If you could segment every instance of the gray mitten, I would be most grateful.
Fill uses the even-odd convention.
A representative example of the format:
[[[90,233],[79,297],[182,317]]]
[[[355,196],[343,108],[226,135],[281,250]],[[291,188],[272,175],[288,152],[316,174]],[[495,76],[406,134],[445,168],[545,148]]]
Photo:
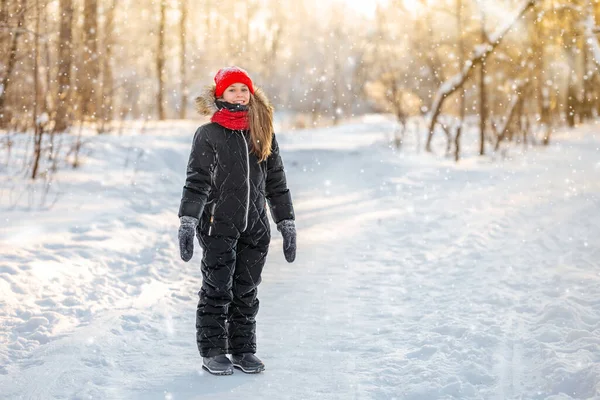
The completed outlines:
[[[188,216],[183,216],[179,218],[181,224],[178,233],[179,244],[180,250],[180,255],[183,261],[187,262],[192,258],[194,245],[193,243],[195,236],[196,227],[198,226],[199,220],[196,218]]]
[[[286,261],[291,263],[295,260],[296,252],[296,233],[295,224],[294,220],[289,219],[280,221],[277,225],[277,230],[281,232],[283,239],[283,250]]]

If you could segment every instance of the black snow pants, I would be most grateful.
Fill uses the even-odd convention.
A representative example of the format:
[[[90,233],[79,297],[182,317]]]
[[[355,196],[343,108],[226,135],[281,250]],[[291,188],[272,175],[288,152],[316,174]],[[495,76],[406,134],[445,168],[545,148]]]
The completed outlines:
[[[203,281],[199,296],[196,319],[196,327],[197,343],[201,356],[205,357],[226,354],[256,353],[256,317],[259,307],[259,301],[257,297],[257,288],[261,280],[261,274],[267,255],[270,239],[270,232],[264,229],[265,224],[256,224],[264,227],[259,232],[251,228],[237,237],[219,236],[209,236],[205,233],[199,232],[199,240],[203,249],[202,268]]]

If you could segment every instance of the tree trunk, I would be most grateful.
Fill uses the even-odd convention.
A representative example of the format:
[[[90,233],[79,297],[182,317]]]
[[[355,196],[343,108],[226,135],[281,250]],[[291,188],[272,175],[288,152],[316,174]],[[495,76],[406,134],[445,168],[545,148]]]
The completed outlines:
[[[0,26],[9,27],[9,5],[8,0],[0,0]],[[6,30],[0,29],[0,52],[4,53],[9,46],[5,44],[12,36],[6,28],[4,29]],[[4,66],[6,61],[3,56],[0,60]]]
[[[455,161],[458,162],[460,158],[460,142],[465,116],[465,101],[466,91],[463,86],[460,92],[459,107],[459,124],[457,128],[454,140],[455,148]],[[463,5],[462,0],[457,0],[456,7],[457,30],[459,53],[459,66],[463,65],[466,57],[465,46],[463,37],[462,10]]]
[[[32,121],[34,128],[34,151],[32,172],[31,179],[35,179],[36,178],[39,165],[39,161],[41,156],[41,146],[43,130],[42,131],[41,121],[38,121],[38,91],[39,93],[38,84],[38,72],[39,64],[38,60],[39,48],[39,33],[40,17],[39,0],[35,0],[36,17],[35,22],[34,52],[33,60],[34,64],[33,73],[33,84],[34,88]]]
[[[180,89],[181,95],[181,100],[179,118],[182,119],[186,119],[186,113],[188,97],[187,81],[186,76],[186,30],[187,8],[187,0],[181,0],[180,5],[181,9],[180,26],[180,44],[181,48],[180,59],[180,71],[181,85]]]
[[[511,124],[515,125],[513,122],[519,111],[522,112],[524,99],[528,90],[527,83],[523,82],[518,84],[512,99],[508,106],[508,111],[506,116],[504,122],[496,132],[497,133],[494,151],[496,152],[500,149],[501,142],[505,140],[509,135],[512,136]]]
[[[0,24],[5,24],[8,20],[8,1],[6,0],[0,0]]]
[[[17,57],[19,37],[21,36],[25,18],[26,0],[20,0],[19,7],[17,12],[18,16],[17,29],[11,37],[9,52],[5,73],[0,84],[0,128],[5,127],[8,122],[8,117],[5,110],[6,95],[9,86],[11,82],[10,78],[15,66]],[[4,12],[8,13],[6,2],[3,6]]]
[[[582,78],[583,88],[581,110],[581,117],[582,121],[589,120],[593,118],[592,110],[594,101],[593,94],[594,90],[592,82],[593,74],[590,62],[589,51],[588,46],[584,43],[582,47]]]
[[[332,68],[334,75],[338,79],[332,79],[331,82],[333,86],[332,89],[332,119],[333,125],[338,125],[342,114],[342,98],[341,89],[343,85],[342,79],[344,79],[342,74],[340,62],[338,54],[331,54],[330,56],[332,59]],[[336,27],[334,35],[338,44],[341,37],[341,32]]]
[[[104,57],[102,57],[102,82],[100,96],[101,105],[100,103],[99,117],[101,124],[99,131],[101,133],[106,131],[106,126],[113,118],[113,104],[114,86],[111,60],[112,56],[112,49],[114,41],[113,34],[115,9],[117,5],[117,0],[113,0],[111,5],[105,9],[104,30]]]
[[[97,117],[97,95],[98,91],[96,86],[100,80],[100,73],[97,42],[98,22],[98,10],[97,0],[84,0],[83,40],[84,49],[82,70],[83,75],[80,86],[81,100],[81,113],[83,118],[88,118],[92,121],[95,121]]]
[[[486,100],[485,77],[485,59],[480,63],[479,78],[479,96],[480,138],[480,142],[479,155],[481,156],[485,155],[485,135],[487,107]],[[487,39],[485,31],[485,14],[482,8],[481,13],[481,41],[482,45],[486,43]]]
[[[595,17],[594,6],[592,0],[588,0],[585,8],[586,12],[586,17],[583,21],[584,33],[585,33],[586,43],[590,50],[592,55],[592,58],[599,67],[600,65],[600,43],[597,38],[598,28],[596,25],[596,21]]]
[[[59,5],[60,22],[58,60],[58,72],[57,76],[58,90],[56,98],[57,102],[54,131],[57,132],[63,132],[69,126],[68,115],[71,110],[71,98],[70,94],[72,55],[72,27],[74,10],[73,7],[73,0],[60,0]]]
[[[576,71],[575,72],[576,64],[576,56],[577,58],[576,50],[571,47],[566,50],[567,65],[569,66],[568,71],[565,107],[564,111],[567,124],[571,128],[575,126],[576,122],[576,115],[578,108],[578,85]],[[565,39],[567,43],[571,43],[567,36]],[[575,44],[573,43],[569,45],[575,46]],[[544,137],[544,145],[546,140]]]
[[[165,56],[164,52],[165,38],[166,14],[166,0],[160,0],[160,16],[158,40],[158,47],[156,55],[157,80],[158,86],[157,100],[158,110],[158,119],[162,121],[165,119],[165,113],[163,101],[164,87],[164,72]]]
[[[450,124],[446,125],[442,125],[442,127],[446,135],[446,152],[445,154],[446,156],[450,155],[452,146],[452,128]]]
[[[407,119],[405,115],[401,111],[397,111],[396,119],[397,117],[398,126],[394,130],[394,142],[395,148],[399,150],[404,142],[404,138],[406,130]]]
[[[524,146],[527,146],[529,130],[528,118],[524,113],[524,100],[522,99],[519,104],[517,119],[518,132],[522,134]],[[525,121],[522,120],[525,118]]]
[[[540,123],[547,128],[551,123],[550,112],[550,105],[549,90],[546,83],[545,74],[545,46],[544,41],[545,33],[541,21],[538,21],[536,17],[537,13],[534,12],[531,20],[530,37],[533,52],[536,56],[531,59],[531,62],[535,63],[534,73],[536,76],[534,80],[535,86],[535,90],[538,106],[538,110],[540,117]]]
[[[52,61],[51,57],[54,53],[53,48],[51,51],[50,40],[44,40],[43,45],[45,65],[45,87],[43,88],[44,98],[43,108],[44,112],[49,113],[49,110],[54,109],[55,105],[53,102],[54,100],[51,94],[52,82],[52,70],[51,66]],[[44,31],[43,35],[45,36],[49,35],[49,18],[46,4],[44,7],[43,19],[41,22]]]

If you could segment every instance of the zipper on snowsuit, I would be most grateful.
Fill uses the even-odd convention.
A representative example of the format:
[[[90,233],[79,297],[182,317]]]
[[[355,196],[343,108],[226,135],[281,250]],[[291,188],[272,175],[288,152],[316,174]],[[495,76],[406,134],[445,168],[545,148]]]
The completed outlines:
[[[247,228],[248,224],[249,205],[250,195],[250,173],[249,154],[249,150],[246,138],[242,131],[240,129],[240,133],[242,138],[243,139],[246,151],[247,171],[247,181],[246,179],[247,187],[247,191],[246,208],[244,222],[244,226],[242,230],[243,233]]]

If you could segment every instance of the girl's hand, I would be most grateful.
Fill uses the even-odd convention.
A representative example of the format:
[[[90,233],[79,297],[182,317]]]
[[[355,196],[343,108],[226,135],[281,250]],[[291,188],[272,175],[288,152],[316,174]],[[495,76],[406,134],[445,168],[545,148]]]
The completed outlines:
[[[199,220],[196,218],[188,216],[183,216],[179,218],[181,224],[178,233],[179,244],[180,250],[180,255],[183,261],[188,262],[192,258],[193,254],[194,241],[196,228],[198,226]]]
[[[277,229],[281,232],[283,239],[283,250],[286,261],[291,263],[295,260],[296,252],[296,233],[295,224],[294,220],[289,220],[281,220],[277,225]]]

